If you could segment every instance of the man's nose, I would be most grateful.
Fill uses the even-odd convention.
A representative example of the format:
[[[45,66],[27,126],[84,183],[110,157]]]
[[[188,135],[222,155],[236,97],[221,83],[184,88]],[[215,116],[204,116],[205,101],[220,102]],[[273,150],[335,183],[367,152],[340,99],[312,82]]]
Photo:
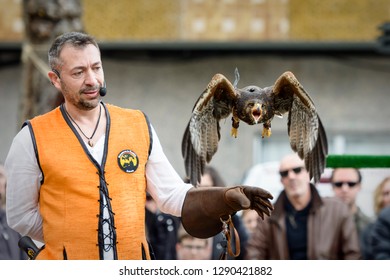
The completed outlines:
[[[96,73],[93,73],[95,72],[91,70],[93,69],[88,69],[85,74],[85,84],[88,85],[93,85],[93,86],[97,84],[98,81]]]
[[[341,188],[344,192],[349,191],[350,188],[349,187],[347,183],[343,183],[341,187]]]

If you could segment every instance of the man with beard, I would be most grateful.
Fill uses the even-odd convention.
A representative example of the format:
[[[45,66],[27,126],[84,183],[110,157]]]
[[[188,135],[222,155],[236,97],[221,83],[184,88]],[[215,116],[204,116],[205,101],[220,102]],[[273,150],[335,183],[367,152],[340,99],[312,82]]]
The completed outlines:
[[[254,208],[261,215],[269,215],[272,207],[269,199],[273,197],[265,190],[255,187],[238,186],[226,188],[196,188],[184,183],[166,158],[154,129],[142,111],[126,109],[105,103],[100,99],[107,94],[100,51],[96,39],[86,34],[71,31],[56,38],[49,50],[49,64],[52,70],[47,73],[50,81],[63,95],[65,102],[51,111],[27,121],[19,133],[15,136],[5,163],[8,176],[7,217],[9,225],[20,233],[45,244],[36,259],[151,259],[145,232],[145,201],[147,192],[154,198],[162,212],[181,217],[184,226],[191,235],[213,236],[222,229],[223,222],[240,209]]]

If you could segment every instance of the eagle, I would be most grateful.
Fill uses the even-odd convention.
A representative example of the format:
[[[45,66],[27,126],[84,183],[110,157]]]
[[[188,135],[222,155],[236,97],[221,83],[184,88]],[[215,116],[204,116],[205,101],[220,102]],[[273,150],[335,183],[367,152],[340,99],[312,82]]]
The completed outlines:
[[[315,106],[311,98],[291,71],[286,71],[277,79],[273,85],[263,88],[254,85],[238,88],[239,73],[236,67],[235,74],[235,80],[233,85],[222,73],[215,74],[194,105],[191,116],[182,139],[182,155],[184,159],[185,171],[188,179],[192,185],[197,186],[204,171],[205,165],[210,162],[217,150],[220,137],[220,121],[232,115],[232,123],[231,136],[237,137],[240,120],[249,125],[263,124],[262,138],[271,136],[271,122],[275,116],[281,117],[288,113],[287,129],[291,148],[304,161],[305,166],[314,182],[318,182],[325,168],[328,151],[327,136]]]

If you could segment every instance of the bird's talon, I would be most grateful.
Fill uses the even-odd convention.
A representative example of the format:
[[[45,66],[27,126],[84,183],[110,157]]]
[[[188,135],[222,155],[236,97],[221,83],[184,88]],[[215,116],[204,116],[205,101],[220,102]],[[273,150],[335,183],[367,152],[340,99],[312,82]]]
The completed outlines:
[[[231,132],[231,136],[237,138],[238,133],[238,129],[233,127],[232,126]]]
[[[264,126],[262,133],[262,138],[266,137],[270,137],[272,133],[271,132],[271,128],[265,128]]]

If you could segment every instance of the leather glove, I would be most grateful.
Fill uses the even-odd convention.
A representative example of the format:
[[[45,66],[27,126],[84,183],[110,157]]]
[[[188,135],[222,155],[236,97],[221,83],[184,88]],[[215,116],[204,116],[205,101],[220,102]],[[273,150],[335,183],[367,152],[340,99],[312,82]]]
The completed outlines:
[[[227,220],[229,216],[240,210],[247,209],[254,209],[263,220],[264,214],[269,216],[273,208],[272,204],[269,200],[273,198],[269,192],[259,187],[241,186],[233,187],[203,187],[191,188],[187,193],[182,210],[182,224],[186,231],[193,236],[199,238],[207,238],[213,236],[222,231],[222,223],[221,219]]]

